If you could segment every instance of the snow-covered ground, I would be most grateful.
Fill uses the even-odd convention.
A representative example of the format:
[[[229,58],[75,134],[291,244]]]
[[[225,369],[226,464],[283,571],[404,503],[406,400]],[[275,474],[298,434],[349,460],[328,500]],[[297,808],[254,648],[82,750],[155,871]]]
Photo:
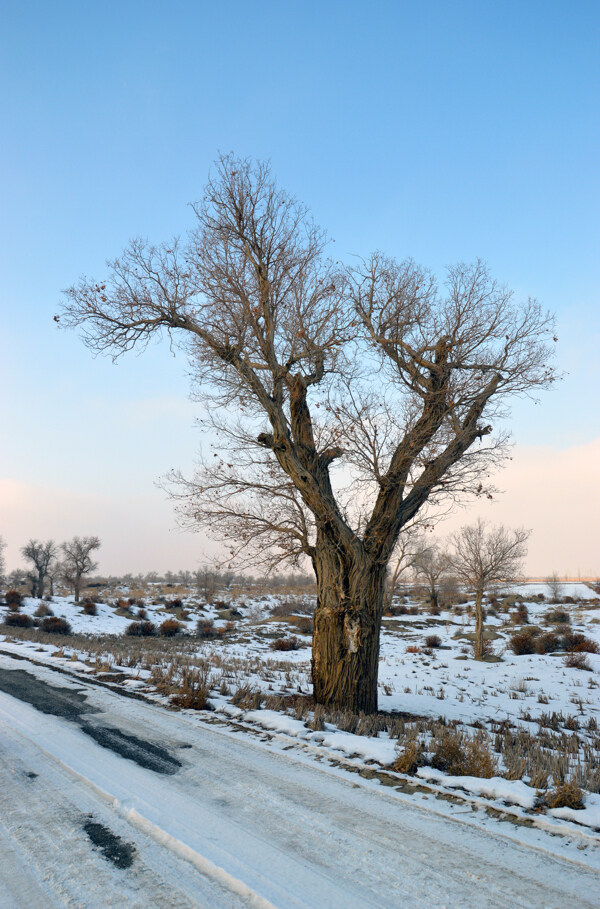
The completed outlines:
[[[361,774],[326,759],[315,744],[311,750],[284,733],[262,737],[243,725],[234,728],[210,714],[171,711],[99,685],[97,678],[74,679],[58,657],[51,667],[34,664],[21,649],[18,659],[0,653],[0,728],[0,888],[3,909],[64,906],[107,907],[254,907],[258,909],[352,909],[360,907],[520,907],[597,906],[600,848],[591,836],[546,827],[508,824],[421,785],[409,792],[399,780],[388,786],[364,765]],[[142,766],[148,754],[161,757],[155,767]],[[134,743],[123,756],[123,742]]]
[[[144,599],[145,618],[157,626],[174,615],[182,619],[182,633],[175,639],[126,637],[125,630],[138,617],[139,603],[127,610],[106,594],[93,617],[67,597],[55,597],[49,605],[55,616],[66,618],[76,637],[42,636],[34,630],[22,635],[5,626],[0,650],[51,665],[80,678],[91,676],[165,705],[187,667],[200,667],[208,676],[210,719],[257,732],[270,740],[283,737],[293,751],[351,765],[385,768],[387,774],[411,736],[417,736],[422,749],[418,778],[434,793],[445,793],[524,822],[594,836],[600,831],[600,741],[599,654],[585,653],[588,670],[568,667],[563,652],[517,655],[510,649],[510,635],[534,625],[543,633],[566,627],[600,645],[600,597],[585,584],[565,584],[563,591],[569,622],[565,627],[549,623],[548,588],[540,583],[496,591],[497,601],[485,622],[493,653],[484,663],[472,659],[474,620],[467,603],[435,615],[409,598],[395,600],[395,614],[384,617],[379,672],[379,709],[406,723],[405,730],[392,722],[378,728],[351,717],[316,716],[310,704],[310,597],[274,595],[233,599],[212,606],[191,595],[183,597],[186,614],[167,603]],[[490,779],[444,772],[430,763],[436,738],[443,722],[470,736],[485,734],[496,766]],[[538,792],[555,784],[566,766],[568,776],[583,784],[585,808],[544,808]],[[528,625],[515,621],[516,603],[503,601],[505,596],[517,594],[528,610]],[[549,776],[544,783],[531,770],[540,756],[548,761]],[[272,649],[276,641],[295,637],[297,649],[282,651]],[[20,611],[34,617],[40,601],[26,599]],[[197,620],[210,631],[205,639],[195,636]],[[427,647],[430,635],[440,638]]]

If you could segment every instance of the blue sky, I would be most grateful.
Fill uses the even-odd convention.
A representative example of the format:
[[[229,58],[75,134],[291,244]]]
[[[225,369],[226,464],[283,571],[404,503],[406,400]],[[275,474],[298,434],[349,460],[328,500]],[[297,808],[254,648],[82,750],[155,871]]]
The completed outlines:
[[[308,204],[336,241],[335,252],[343,259],[379,248],[400,258],[411,256],[441,273],[445,264],[480,257],[521,296],[535,295],[559,316],[559,364],[568,377],[537,406],[518,404],[514,414],[515,461],[540,446],[555,459],[557,488],[547,491],[565,521],[571,495],[564,472],[583,449],[590,453],[587,508],[598,490],[593,463],[600,434],[599,378],[600,100],[600,5],[590,2],[317,2],[32,3],[4,2],[0,20],[0,59],[2,108],[0,306],[2,311],[0,412],[4,431],[0,470],[5,496],[0,505],[0,531],[9,543],[8,566],[18,563],[18,548],[29,536],[103,535],[102,567],[109,570],[191,567],[212,551],[205,539],[175,532],[171,508],[153,482],[174,465],[190,470],[199,441],[183,361],[159,346],[119,364],[92,358],[73,335],[57,331],[53,321],[62,289],[82,274],[102,276],[104,262],[136,234],[158,240],[183,232],[193,223],[188,203],[199,198],[212,161],[220,150],[270,159],[281,184]],[[533,571],[560,569],[550,540],[534,547],[541,510],[521,497],[501,519],[534,527]],[[586,541],[600,532],[583,514]],[[575,548],[565,561],[577,571]]]

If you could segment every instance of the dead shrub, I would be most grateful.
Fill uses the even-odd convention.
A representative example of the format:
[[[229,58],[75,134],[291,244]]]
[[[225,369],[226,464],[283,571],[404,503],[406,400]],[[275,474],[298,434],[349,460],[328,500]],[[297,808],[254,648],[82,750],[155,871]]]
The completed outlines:
[[[409,645],[406,649],[405,653],[416,654],[417,654],[421,652],[421,650],[419,646],[415,645]]]
[[[571,652],[566,654],[563,660],[565,667],[579,670],[592,671],[592,668],[587,659],[585,653],[579,652]]]
[[[545,800],[549,808],[558,808],[567,807],[576,810],[580,810],[585,807],[584,800],[584,794],[574,781],[570,780],[557,783],[556,787],[547,793]]]
[[[600,652],[600,648],[596,642],[588,638],[584,635],[580,633],[567,632],[563,637],[563,649],[569,653],[580,653],[584,652],[596,654]]]
[[[70,634],[72,629],[70,623],[62,617],[50,616],[42,620],[41,628],[44,632],[56,634]]]
[[[555,632],[548,632],[537,636],[534,640],[534,644],[535,652],[539,654],[544,654],[554,652],[560,649],[561,644],[561,640]]]
[[[218,637],[218,632],[214,625],[214,621],[210,618],[200,618],[197,623],[196,630],[197,636],[203,639],[210,639]]]
[[[156,626],[150,621],[133,621],[127,627],[125,633],[127,636],[140,637],[150,637],[156,635]]]
[[[294,651],[299,649],[301,645],[296,636],[292,635],[288,637],[275,639],[271,642],[270,647],[272,650],[281,651]]]
[[[391,616],[395,616],[406,615],[408,612],[408,607],[402,603],[389,605],[388,614]]]
[[[521,602],[516,607],[515,614],[519,623],[522,624],[527,624],[529,621],[529,615],[527,606]]]
[[[296,626],[297,629],[300,634],[308,635],[312,635],[313,631],[313,620],[309,617],[303,616],[297,621]]]
[[[11,589],[5,592],[5,603],[12,608],[12,611],[18,611],[18,608],[21,606],[23,597],[20,592],[15,589]]]
[[[256,710],[261,708],[264,696],[261,691],[248,685],[245,685],[238,688],[231,698],[231,703],[243,710]]]
[[[491,753],[488,739],[482,735],[471,738],[465,738],[455,730],[444,730],[438,738],[431,762],[433,767],[444,771],[451,775],[487,778],[494,776],[497,771],[497,765],[495,757]]]
[[[534,636],[528,633],[520,632],[512,635],[509,640],[509,645],[515,654],[516,655],[521,655],[532,654],[536,652],[536,648]]]
[[[29,615],[16,612],[10,612],[5,616],[4,623],[10,626],[28,628],[33,625],[32,619]]]
[[[311,729],[315,731],[323,731],[325,728],[325,717],[326,713],[323,705],[317,704],[314,709],[313,717],[309,724]]]
[[[549,624],[570,624],[570,615],[566,610],[559,608],[548,611],[544,617],[545,622]]]
[[[441,645],[441,639],[439,635],[433,634],[425,637],[425,644],[427,648],[439,648]]]
[[[97,616],[97,606],[95,602],[88,600],[83,603],[83,611],[85,615],[92,616]]]
[[[180,633],[182,627],[179,621],[173,618],[169,618],[162,622],[159,628],[159,633],[164,637],[172,637]]]
[[[404,774],[415,774],[422,760],[422,745],[416,740],[407,742],[403,750],[399,755],[392,766],[392,769],[396,772]]]
[[[52,609],[45,603],[41,603],[34,612],[34,616],[41,618],[54,615]]]
[[[194,668],[184,667],[182,671],[182,677],[180,686],[176,694],[172,696],[171,703],[182,708],[187,709],[204,710],[209,706],[208,699],[210,692],[207,674],[205,670]]]

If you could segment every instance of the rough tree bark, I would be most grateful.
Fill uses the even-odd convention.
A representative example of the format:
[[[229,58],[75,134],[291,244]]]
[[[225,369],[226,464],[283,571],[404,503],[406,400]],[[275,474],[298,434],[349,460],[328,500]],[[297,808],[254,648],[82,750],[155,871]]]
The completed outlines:
[[[311,666],[314,698],[317,703],[358,712],[370,713],[377,710],[377,698],[379,643],[384,591],[385,567],[371,562],[366,556],[350,558],[341,554],[337,546],[322,533],[317,545],[314,565],[317,582],[317,604],[314,617],[313,649]]]

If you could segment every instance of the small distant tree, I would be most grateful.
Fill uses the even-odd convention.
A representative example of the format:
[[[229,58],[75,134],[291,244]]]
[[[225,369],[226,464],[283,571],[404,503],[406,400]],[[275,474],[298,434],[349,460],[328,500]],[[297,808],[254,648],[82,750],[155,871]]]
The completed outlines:
[[[217,577],[215,570],[206,565],[194,572],[194,577],[198,594],[203,596],[205,602],[211,602],[214,598],[216,593]]]
[[[81,537],[75,536],[72,540],[60,544],[63,555],[63,575],[73,588],[75,596],[75,602],[79,602],[81,586],[83,576],[93,571],[98,567],[98,563],[93,561],[91,553],[101,547],[101,541],[97,536]]]
[[[551,576],[546,579],[546,585],[548,589],[551,602],[558,603],[562,597],[564,592],[564,587],[557,573],[555,571]]]
[[[450,566],[447,553],[441,549],[438,544],[421,543],[413,555],[411,562],[417,579],[420,579],[427,588],[429,595],[430,608],[437,609],[439,605],[439,588],[442,577],[448,572]]]
[[[54,589],[56,582],[62,578],[64,573],[64,568],[63,563],[56,558],[55,558],[50,561],[46,574],[49,584],[51,598],[54,594]]]
[[[6,571],[5,562],[4,551],[6,547],[6,543],[2,537],[0,537],[0,579],[4,577],[5,569]]]
[[[391,607],[393,599],[399,579],[408,569],[412,567],[415,554],[416,537],[415,539],[416,530],[409,527],[406,532],[400,536],[395,550],[389,566],[388,578],[386,580],[386,587],[384,603],[384,612],[388,612]]]
[[[32,582],[32,595],[40,599],[43,597],[45,581],[50,566],[52,562],[56,557],[58,549],[55,542],[51,540],[44,542],[31,539],[21,550],[22,556],[33,565],[33,571],[27,574]]]
[[[491,584],[516,580],[522,570],[523,561],[527,553],[527,541],[531,532],[524,529],[510,530],[502,525],[491,527],[488,531],[486,522],[479,519],[476,524],[463,526],[453,538],[453,550],[449,559],[450,564],[458,579],[475,591],[476,601],[475,605],[476,621],[475,648],[475,659],[482,660],[484,653],[483,635],[484,630],[482,601],[485,591]]]

